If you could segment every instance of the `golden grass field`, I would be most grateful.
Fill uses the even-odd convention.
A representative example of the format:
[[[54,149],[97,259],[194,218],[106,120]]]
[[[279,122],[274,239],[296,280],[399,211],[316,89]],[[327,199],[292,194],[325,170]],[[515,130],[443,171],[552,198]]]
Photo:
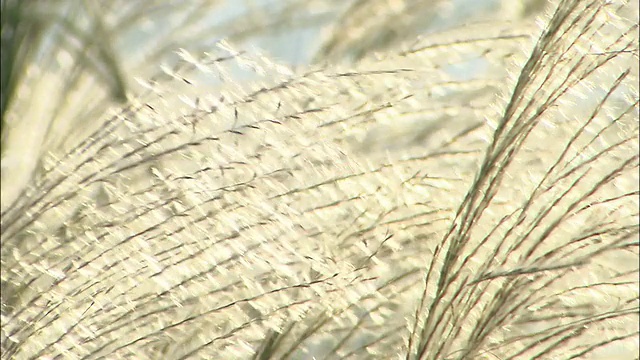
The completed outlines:
[[[3,103],[1,253],[1,359],[638,359],[639,247],[638,6],[632,2],[589,0],[503,2],[500,12],[431,33],[420,33],[421,22],[443,15],[449,1],[354,1],[347,4],[291,1],[269,14],[294,30],[312,20],[322,24],[322,39],[308,64],[293,66],[241,45],[255,34],[283,30],[248,16],[214,26],[224,39],[194,50],[180,45],[181,37],[148,47],[175,56],[161,66],[148,59],[134,64],[106,40],[121,19],[133,20],[163,9],[140,4],[122,8],[84,2],[98,38],[75,54],[63,46],[42,59],[34,56],[14,82],[11,102]],[[177,20],[187,35],[204,35]],[[195,6],[190,15],[204,17]]]

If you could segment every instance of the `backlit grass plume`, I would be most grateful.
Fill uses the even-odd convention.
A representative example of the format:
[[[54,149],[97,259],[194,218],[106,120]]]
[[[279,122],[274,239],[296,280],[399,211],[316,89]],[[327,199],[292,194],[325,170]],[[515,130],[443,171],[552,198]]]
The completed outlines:
[[[632,359],[638,357],[638,244],[639,214],[638,41],[637,6],[626,2],[565,0],[552,4],[538,22],[476,22],[417,37],[416,0],[393,7],[389,1],[353,2],[327,31],[314,65],[293,69],[252,51],[242,52],[222,40],[205,52],[178,50],[179,59],[155,76],[139,77],[126,88],[127,102],[95,111],[83,137],[68,146],[59,141],[39,158],[28,186],[3,187],[1,261],[2,299],[2,359],[398,359]],[[544,5],[530,0],[522,3],[529,15]],[[372,14],[396,11],[374,24]],[[403,20],[404,26],[382,25],[391,18]],[[364,31],[389,33],[382,41]],[[299,11],[298,2],[290,1],[287,12]]]

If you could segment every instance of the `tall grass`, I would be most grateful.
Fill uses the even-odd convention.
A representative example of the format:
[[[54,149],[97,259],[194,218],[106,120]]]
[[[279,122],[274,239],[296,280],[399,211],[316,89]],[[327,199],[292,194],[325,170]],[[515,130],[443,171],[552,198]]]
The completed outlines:
[[[55,137],[31,155],[34,170],[23,170],[30,183],[3,183],[19,171],[3,158],[2,240],[2,358],[269,359],[399,358],[412,359],[527,359],[638,358],[638,235],[639,223],[638,32],[637,5],[624,2],[567,0],[551,4],[537,23],[527,20],[545,7],[538,1],[523,2],[518,21],[478,21],[425,34],[419,18],[442,8],[444,1],[395,3],[385,1],[353,2],[338,10],[320,10],[316,19],[323,24],[333,11],[343,11],[327,29],[312,64],[295,70],[252,51],[243,52],[221,40],[205,52],[178,50],[178,58],[157,75],[140,76],[134,84],[122,71],[126,103],[107,105],[108,96],[65,115],[82,136],[65,142]],[[255,29],[279,29],[258,20],[226,37],[239,42]],[[289,20],[305,9],[302,2],[290,1],[274,12]],[[12,117],[27,113],[36,96],[7,107]],[[93,86],[108,86],[81,72]],[[13,125],[12,136],[29,131]]]

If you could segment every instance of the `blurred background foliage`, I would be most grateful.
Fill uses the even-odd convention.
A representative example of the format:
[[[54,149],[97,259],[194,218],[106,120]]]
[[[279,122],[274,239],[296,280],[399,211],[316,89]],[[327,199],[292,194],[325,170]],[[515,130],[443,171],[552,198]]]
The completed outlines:
[[[331,0],[224,1],[218,0],[166,1],[2,0],[2,75],[1,79],[2,149],[6,149],[6,125],[30,120],[24,116],[20,103],[38,103],[51,109],[47,118],[38,120],[38,125],[49,128],[44,142],[49,148],[59,145],[59,136],[75,126],[84,126],[82,119],[93,118],[112,104],[125,101],[130,92],[134,76],[148,76],[157,70],[161,63],[175,61],[175,51],[182,48],[195,52],[208,51],[219,39],[226,39],[239,48],[256,47],[289,64],[300,65],[313,61],[326,63],[358,60],[369,53],[395,46],[419,35],[448,28],[466,22],[496,19],[516,21],[538,15],[545,7],[545,0],[512,1],[388,0],[343,1]],[[42,86],[39,81],[56,82],[46,87],[52,90],[47,98],[34,98],[33,89]]]
[[[33,177],[43,155],[51,151],[65,151],[100,125],[89,119],[98,119],[112,106],[122,103],[136,91],[135,78],[147,78],[159,72],[160,65],[176,63],[179,48],[198,53],[209,50],[221,39],[225,39],[238,48],[265,51],[268,56],[293,66],[313,64],[351,63],[368,54],[399,46],[421,35],[439,31],[470,22],[501,20],[523,21],[539,15],[547,5],[543,0],[510,1],[506,0],[351,0],[265,0],[243,1],[203,0],[178,1],[2,0],[1,141],[3,192],[8,200]]]

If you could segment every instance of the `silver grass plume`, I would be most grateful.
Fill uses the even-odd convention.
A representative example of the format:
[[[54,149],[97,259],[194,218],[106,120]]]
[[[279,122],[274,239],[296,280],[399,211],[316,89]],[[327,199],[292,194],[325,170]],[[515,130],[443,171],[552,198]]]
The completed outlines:
[[[478,23],[425,36],[404,46],[380,43],[377,55],[356,49],[356,65],[315,65],[295,72],[262,56],[239,52],[225,42],[201,56],[182,50],[177,64],[157,76],[139,81],[139,91],[126,104],[105,112],[95,129],[70,149],[45,156],[30,185],[2,205],[2,333],[2,359],[73,358],[197,359],[224,358],[283,359],[287,358],[526,359],[634,358],[638,355],[638,27],[634,6],[621,1],[559,1],[539,28],[529,23]],[[317,55],[319,62],[328,62],[352,40],[329,35]],[[263,80],[244,83],[234,80],[240,70],[263,74]],[[470,70],[470,64],[484,68],[479,75]],[[358,2],[346,11],[363,11]]]

